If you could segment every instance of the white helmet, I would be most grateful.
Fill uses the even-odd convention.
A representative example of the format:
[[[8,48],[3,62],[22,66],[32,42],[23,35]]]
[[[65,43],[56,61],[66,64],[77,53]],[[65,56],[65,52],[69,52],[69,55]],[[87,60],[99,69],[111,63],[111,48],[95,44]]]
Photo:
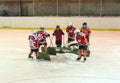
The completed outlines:
[[[80,33],[80,30],[78,29],[77,28],[74,32],[75,34]]]
[[[44,29],[44,25],[42,25],[41,24],[40,29]]]
[[[69,27],[73,26],[73,23],[71,22],[70,21],[68,25]]]
[[[37,31],[33,30],[31,31],[32,35],[36,34],[36,32]]]

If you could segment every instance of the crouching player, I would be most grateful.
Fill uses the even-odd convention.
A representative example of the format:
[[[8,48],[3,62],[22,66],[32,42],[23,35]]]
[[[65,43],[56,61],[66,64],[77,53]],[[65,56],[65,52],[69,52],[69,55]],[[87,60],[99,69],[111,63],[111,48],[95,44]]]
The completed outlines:
[[[44,29],[44,26],[42,25],[41,24],[40,29],[41,30],[37,31],[37,36],[39,40],[39,47],[42,45],[44,45],[44,51],[47,51],[47,46],[46,37],[50,37],[50,33],[49,35]]]
[[[28,37],[30,48],[31,48],[28,58],[29,58],[33,59],[33,55],[32,57],[33,52],[35,52],[36,58],[39,59],[38,55],[39,57],[38,51],[39,53],[39,48],[38,43],[39,41],[36,35],[36,31],[32,31],[32,35],[29,35],[29,39]]]
[[[56,39],[56,43],[57,47],[61,47],[62,43],[62,35],[64,35],[63,31],[61,30],[59,25],[57,25],[55,31],[54,29],[53,37],[54,35]]]
[[[83,32],[77,32],[76,39],[77,43],[78,41],[79,50],[78,51],[79,55],[77,59],[78,60],[80,60],[82,56],[82,52],[83,53],[84,59],[84,61],[86,61],[86,57],[87,49],[87,44],[88,44],[86,36]]]

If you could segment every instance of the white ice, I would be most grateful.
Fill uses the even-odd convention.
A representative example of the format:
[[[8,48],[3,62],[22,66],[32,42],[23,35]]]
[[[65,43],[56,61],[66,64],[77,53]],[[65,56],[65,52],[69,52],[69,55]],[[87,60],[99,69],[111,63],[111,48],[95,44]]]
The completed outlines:
[[[28,35],[29,35],[31,31],[27,30],[0,30],[0,83],[120,83],[120,36],[120,32],[106,31],[92,31],[91,40],[90,44],[91,55],[87,60],[85,63],[76,61],[77,55],[66,53],[68,54],[57,54],[57,56],[51,56],[52,61],[44,61],[28,60],[29,46],[28,40]],[[52,31],[48,31],[48,33],[52,33]],[[48,40],[48,47],[49,45],[49,37]],[[54,44],[54,39],[53,42]]]

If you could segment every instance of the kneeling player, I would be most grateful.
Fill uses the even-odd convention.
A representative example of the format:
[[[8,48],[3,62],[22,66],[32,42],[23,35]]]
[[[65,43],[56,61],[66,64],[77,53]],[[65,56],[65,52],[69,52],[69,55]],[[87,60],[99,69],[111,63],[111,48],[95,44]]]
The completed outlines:
[[[40,58],[38,58],[39,54],[38,51],[39,53],[39,48],[38,43],[39,41],[36,35],[36,32],[34,31],[32,31],[32,35],[29,35],[29,39],[28,37],[30,48],[31,48],[28,58],[34,59],[33,58],[33,56],[32,55],[34,51],[36,55],[37,60],[38,59]]]
[[[85,61],[86,61],[86,57],[87,49],[87,42],[88,44],[87,39],[84,33],[82,32],[77,32],[76,41],[77,41],[79,46],[79,50],[78,51],[79,55],[77,59],[78,60],[80,60],[82,55],[83,52],[84,60]]]

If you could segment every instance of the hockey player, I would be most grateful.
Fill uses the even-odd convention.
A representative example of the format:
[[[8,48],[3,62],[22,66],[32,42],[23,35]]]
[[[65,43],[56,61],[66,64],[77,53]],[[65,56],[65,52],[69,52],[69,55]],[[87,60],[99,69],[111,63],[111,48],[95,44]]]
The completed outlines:
[[[86,34],[86,38],[87,38],[89,44],[89,38],[91,31],[89,27],[88,27],[86,22],[84,22],[80,30],[80,32],[84,32],[82,33]]]
[[[72,22],[69,22],[68,27],[67,26],[66,31],[68,35],[68,43],[69,43],[75,40],[75,33],[74,32],[76,28],[73,26]]]
[[[57,25],[55,31],[54,29],[53,37],[54,35],[56,39],[56,43],[57,47],[61,47],[62,43],[62,35],[64,35],[63,31],[61,30],[59,25]]]
[[[40,27],[40,29],[41,30],[37,31],[37,36],[39,39],[39,46],[44,45],[44,51],[47,51],[47,46],[46,37],[50,37],[50,33],[49,35],[44,29],[45,28],[42,24]]]
[[[38,51],[39,53],[39,48],[38,43],[39,41],[36,35],[36,31],[32,31],[32,35],[29,35],[29,39],[28,37],[30,48],[31,48],[28,58],[29,58],[33,59],[33,55],[32,57],[33,52],[35,52],[36,58],[39,59],[38,55],[39,57]]]
[[[77,32],[76,39],[77,43],[78,41],[79,50],[78,51],[79,55],[77,59],[78,60],[80,60],[82,55],[83,52],[84,57],[84,61],[86,61],[86,57],[87,49],[87,44],[88,44],[86,36],[83,32]]]

